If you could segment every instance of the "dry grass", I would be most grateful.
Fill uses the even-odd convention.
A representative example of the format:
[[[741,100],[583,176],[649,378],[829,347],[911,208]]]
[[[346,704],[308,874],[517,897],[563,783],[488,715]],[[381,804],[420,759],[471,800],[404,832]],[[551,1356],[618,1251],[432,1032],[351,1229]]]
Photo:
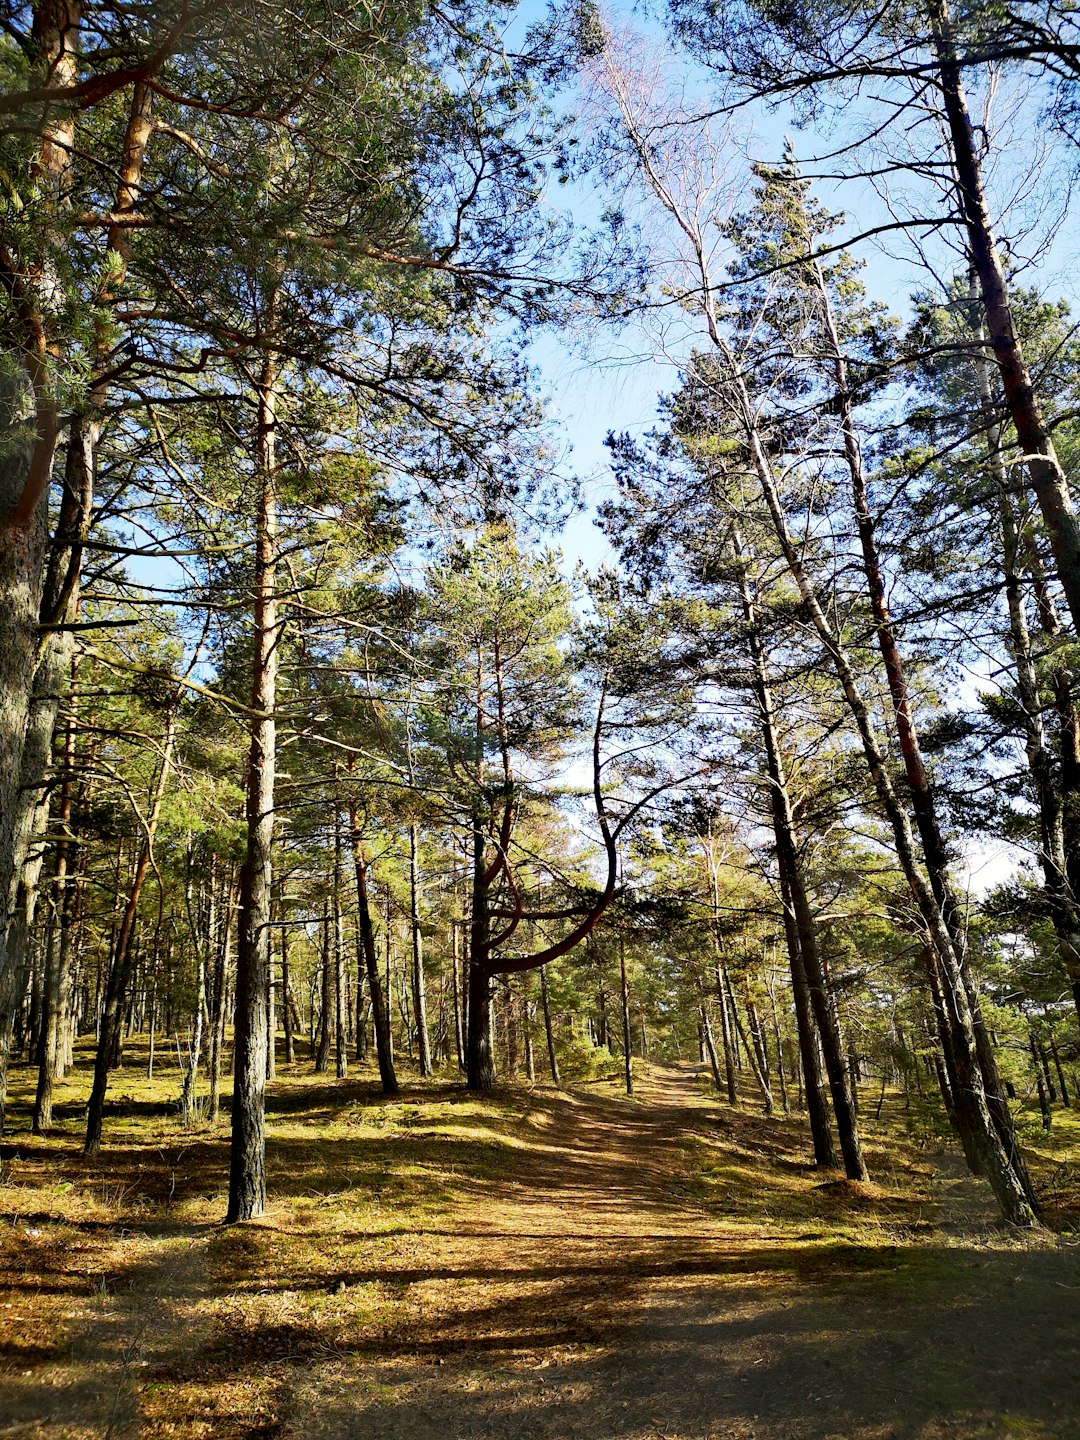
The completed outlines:
[[[476,1440],[480,1436],[597,1440],[826,1440],[933,1440],[947,1436],[1080,1437],[1080,1375],[1076,1363],[1080,1259],[1069,1238],[1080,1214],[1080,1118],[1059,1112],[1052,1135],[1031,1134],[1031,1153],[1049,1215],[1065,1236],[1015,1237],[999,1228],[986,1195],[936,1143],[912,1140],[896,1096],[866,1132],[873,1183],[857,1187],[809,1168],[802,1124],[718,1104],[687,1068],[649,1071],[631,1102],[610,1082],[559,1093],[543,1087],[472,1098],[454,1084],[410,1085],[397,1101],[384,1102],[370,1074],[337,1083],[296,1065],[270,1088],[270,1213],[253,1226],[223,1228],[226,1128],[184,1130],[175,1115],[176,1072],[164,1067],[148,1084],[135,1051],[113,1083],[103,1155],[82,1157],[80,1111],[88,1083],[85,1065],[63,1088],[55,1133],[35,1139],[25,1127],[30,1075],[15,1075],[12,1133],[0,1151],[0,1436],[318,1437],[322,1440]]]

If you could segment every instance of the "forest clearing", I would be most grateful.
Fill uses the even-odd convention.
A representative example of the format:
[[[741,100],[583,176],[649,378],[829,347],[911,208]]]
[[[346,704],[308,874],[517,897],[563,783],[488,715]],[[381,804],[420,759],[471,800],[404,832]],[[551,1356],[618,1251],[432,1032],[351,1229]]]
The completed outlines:
[[[372,1076],[322,1085],[295,1069],[271,1087],[268,1163],[275,1200],[262,1221],[241,1231],[221,1225],[224,1131],[183,1130],[164,1102],[175,1070],[148,1085],[132,1066],[124,1078],[110,1156],[84,1158],[74,1123],[45,1140],[15,1139],[5,1143],[0,1208],[3,1247],[2,1376],[6,1433],[29,1437],[324,1437],[381,1440],[539,1436],[544,1440],[861,1440],[1080,1436],[1080,1250],[1070,1238],[1080,1214],[1080,1116],[1029,1152],[1038,1187],[1065,1238],[1006,1235],[955,1155],[906,1136],[900,1096],[890,1095],[880,1124],[867,1117],[866,1142],[876,1182],[823,1181],[807,1161],[796,1125],[720,1104],[697,1065],[645,1067],[629,1100],[619,1075],[568,1091],[523,1087],[478,1098],[449,1085],[409,1083],[397,1101],[386,1101]]]
[[[1067,0],[559,0],[0,0],[0,1437],[328,1437],[338,1440],[929,1440],[1080,1436],[1080,406],[1080,8]]]

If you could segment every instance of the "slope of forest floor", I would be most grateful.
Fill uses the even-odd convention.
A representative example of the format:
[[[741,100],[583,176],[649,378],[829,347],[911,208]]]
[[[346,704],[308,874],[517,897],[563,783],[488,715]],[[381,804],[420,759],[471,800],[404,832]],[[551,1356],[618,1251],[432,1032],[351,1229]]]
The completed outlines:
[[[841,1440],[936,1440],[940,1437],[1080,1437],[1080,1119],[1064,1111],[1029,1151],[1054,1232],[1021,1238],[998,1227],[988,1194],[938,1142],[912,1139],[895,1096],[875,1122],[876,1095],[863,1095],[872,1183],[854,1186],[809,1168],[802,1124],[720,1104],[692,1066],[644,1068],[631,1100],[611,1081],[561,1091],[537,1085],[478,1099],[454,1084],[409,1085],[399,1100],[384,1102],[370,1076],[334,1082],[297,1065],[270,1086],[270,1211],[255,1225],[223,1228],[227,1129],[182,1130],[175,1115],[176,1069],[145,1082],[134,1051],[114,1082],[103,1155],[86,1160],[79,1145],[85,1065],[65,1085],[56,1131],[42,1139],[28,1133],[29,1071],[18,1070],[0,1177],[0,1437],[278,1437],[303,1440]]]

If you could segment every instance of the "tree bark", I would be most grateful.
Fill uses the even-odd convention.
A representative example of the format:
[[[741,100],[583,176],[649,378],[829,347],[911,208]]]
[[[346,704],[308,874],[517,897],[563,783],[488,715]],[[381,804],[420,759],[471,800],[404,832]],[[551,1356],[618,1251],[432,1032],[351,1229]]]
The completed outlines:
[[[850,1179],[865,1180],[867,1175],[834,1016],[825,985],[815,923],[805,887],[785,767],[777,733],[774,702],[756,604],[747,569],[745,544],[737,527],[733,532],[743,613],[754,676],[754,690],[766,760],[770,805],[780,875],[781,891],[805,1081],[805,1091],[817,1164],[830,1164],[834,1160],[829,1126],[821,1110],[817,1038],[820,1037],[845,1173]],[[811,1013],[816,1026],[816,1037],[810,1024]]]
[[[826,616],[815,587],[792,540],[765,449],[753,419],[753,410],[738,367],[731,359],[740,409],[755,471],[780,547],[809,617],[836,670],[847,706],[857,729],[871,779],[893,833],[898,859],[940,961],[954,1040],[958,1084],[957,1103],[970,1107],[972,1136],[984,1157],[985,1171],[1006,1218],[1020,1226],[1038,1225],[1029,1180],[1007,1116],[991,1109],[996,1095],[996,1074],[986,1075],[977,1019],[965,979],[963,956],[958,953],[938,900],[918,864],[910,820],[897,795],[870,719],[870,712],[841,641]],[[815,979],[804,951],[815,1014],[819,1014]],[[798,913],[798,896],[794,886],[791,893]]]
[[[348,1074],[348,1039],[347,1026],[346,967],[341,898],[341,854],[340,815],[335,807],[335,855],[332,898],[332,914],[331,919],[333,935],[334,965],[335,1077],[342,1080]]]
[[[357,909],[358,923],[365,964],[375,1035],[376,1053],[383,1093],[387,1095],[397,1094],[399,1089],[395,1071],[389,1021],[388,996],[384,995],[370,906],[368,886],[368,863],[363,851],[355,802],[350,800],[349,812],[357,895]]]
[[[73,657],[70,671],[71,683],[62,757],[62,778],[56,820],[59,837],[55,846],[54,881],[57,922],[46,966],[45,1023],[33,1117],[33,1132],[40,1135],[51,1126],[54,1088],[62,1069],[62,1038],[69,995],[74,934],[76,894],[71,850],[74,839],[71,826],[77,708],[74,691],[78,668],[77,659]]]
[[[488,909],[488,885],[483,824],[476,818],[473,827],[472,898],[470,932],[467,1037],[467,1085],[470,1090],[490,1090],[494,1085],[495,1069],[491,1029],[492,975],[487,966],[490,932]]]
[[[152,858],[154,841],[161,807],[170,774],[177,718],[175,699],[168,713],[162,748],[162,757],[125,908],[113,949],[100,1025],[93,1084],[88,1105],[84,1151],[88,1154],[98,1153],[101,1145],[104,1105],[110,1067],[120,1042],[121,1022],[135,960],[134,933],[139,901]]]
[[[954,43],[946,0],[928,0],[927,9],[936,55],[941,102],[950,140],[956,190],[972,265],[979,283],[988,336],[1001,379],[1005,400],[1034,493],[1038,502],[1057,564],[1058,577],[1064,591],[1076,631],[1080,632],[1080,532],[1067,481],[1045,422],[1015,324],[1005,272],[998,253],[983,182],[982,167]]]
[[[546,1044],[552,1083],[557,1087],[561,1087],[561,1081],[557,1058],[549,999],[546,971],[546,966],[540,966],[540,975],[542,1011],[544,1020]]]
[[[284,1034],[285,1062],[291,1066],[295,1061],[295,1043],[291,1002],[289,967],[288,926],[283,923],[281,929],[281,962],[282,1014]]]
[[[234,1083],[231,1116],[230,1173],[227,1223],[258,1218],[266,1207],[265,1145],[265,1100],[272,885],[272,851],[275,809],[277,671],[281,626],[278,618],[276,460],[277,392],[276,359],[268,353],[262,364],[257,389],[255,557],[250,741],[245,799],[246,852],[240,869],[234,1034]]]
[[[633,1083],[631,1045],[630,1008],[625,949],[625,936],[620,933],[619,940],[621,1014],[625,1087],[627,1095],[633,1094]]]
[[[213,989],[214,1003],[210,1040],[208,1116],[215,1123],[219,1116],[221,1064],[225,1043],[225,1034],[235,898],[235,868],[229,864],[222,884],[223,894],[222,916],[219,933],[215,937],[215,963]]]
[[[416,1028],[420,1074],[426,1078],[432,1074],[423,956],[423,942],[419,906],[420,883],[418,857],[418,830],[414,821],[409,827],[410,928],[411,932],[411,977],[413,1008]]]

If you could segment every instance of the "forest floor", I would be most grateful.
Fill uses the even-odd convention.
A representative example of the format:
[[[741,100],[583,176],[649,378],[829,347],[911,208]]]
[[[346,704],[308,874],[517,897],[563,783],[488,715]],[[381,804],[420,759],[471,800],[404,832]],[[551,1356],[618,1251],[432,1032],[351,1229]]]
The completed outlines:
[[[807,1165],[804,1125],[721,1104],[692,1066],[644,1067],[631,1100],[611,1080],[561,1091],[538,1085],[478,1098],[445,1083],[411,1084],[397,1101],[385,1102],[368,1076],[335,1082],[297,1065],[270,1086],[270,1210],[260,1223],[224,1228],[226,1128],[183,1130],[166,1098],[178,1092],[176,1069],[146,1083],[133,1054],[114,1079],[102,1155],[81,1156],[79,1113],[88,1073],[74,1071],[48,1138],[29,1134],[29,1071],[15,1074],[12,1131],[0,1150],[0,1437],[198,1437],[351,1440],[925,1440],[1080,1436],[1080,1116],[1059,1110],[1051,1137],[1034,1137],[1029,1153],[1054,1232],[1019,1237],[998,1226],[988,1193],[939,1142],[909,1136],[895,1096],[875,1123],[875,1096],[863,1095],[872,1184],[827,1179]]]

